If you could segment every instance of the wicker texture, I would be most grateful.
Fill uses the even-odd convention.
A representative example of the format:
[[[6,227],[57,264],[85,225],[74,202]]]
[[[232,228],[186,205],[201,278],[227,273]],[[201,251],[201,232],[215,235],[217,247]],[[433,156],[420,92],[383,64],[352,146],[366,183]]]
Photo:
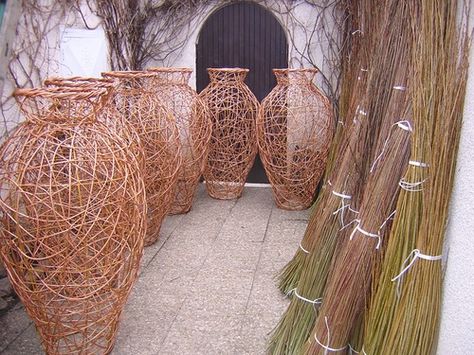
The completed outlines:
[[[145,160],[144,178],[146,187],[148,211],[147,231],[145,239],[145,246],[149,246],[158,240],[162,221],[167,214],[172,204],[181,161],[179,134],[173,115],[159,99],[155,88],[157,84],[156,74],[149,72],[125,71],[123,72],[115,72],[103,73],[103,76],[117,79],[117,87],[112,101],[116,108],[135,129],[138,133],[144,150]]]
[[[211,197],[219,199],[231,199],[240,197],[248,174],[253,164],[257,151],[255,123],[259,105],[258,101],[244,82],[249,69],[231,68],[224,68],[218,69],[212,68],[208,70],[210,78],[210,84],[199,94],[209,109],[212,125],[212,132],[209,151],[208,160],[204,170],[204,175],[208,192]]]
[[[211,125],[207,108],[197,94],[188,84],[192,70],[188,68],[152,68],[148,69],[157,75],[157,81],[156,92],[159,98],[174,115],[178,127],[181,147],[182,163],[179,173],[175,196],[169,214],[179,214],[188,212],[191,208],[194,196],[207,159],[208,149],[211,132]]]
[[[274,69],[274,73],[277,79],[277,85],[262,102],[257,121],[257,132],[259,151],[265,170],[271,184],[275,201],[278,207],[289,210],[300,210],[308,208],[312,202],[316,188],[325,168],[333,132],[333,115],[329,100],[324,95],[313,83],[317,69]]]
[[[96,112],[103,103],[106,90],[82,91],[77,89],[50,88],[17,90],[16,94],[26,118],[0,148],[0,218],[3,226],[0,237],[0,252],[12,284],[37,328],[47,354],[76,354],[109,353],[113,346],[119,317],[135,279],[143,251],[146,207],[144,183],[135,157],[127,149],[127,143],[109,127],[96,119]]]

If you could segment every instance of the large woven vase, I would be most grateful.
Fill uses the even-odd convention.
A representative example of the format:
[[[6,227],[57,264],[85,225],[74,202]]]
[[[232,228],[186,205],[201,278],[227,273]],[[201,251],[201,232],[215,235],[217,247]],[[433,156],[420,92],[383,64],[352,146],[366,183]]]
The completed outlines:
[[[314,76],[318,73],[316,69],[274,69],[277,85],[262,102],[257,121],[257,131],[260,156],[271,185],[275,201],[278,207],[289,210],[300,210],[308,208],[311,204],[319,181],[322,176],[326,163],[333,132],[333,116],[330,102],[325,96],[313,83]]]
[[[255,123],[259,105],[257,100],[249,88],[245,85],[244,80],[249,70],[237,68],[227,68],[217,69],[208,69],[210,84],[199,94],[208,107],[212,123],[212,132],[209,151],[208,160],[204,170],[204,175],[208,192],[211,197],[218,199],[232,199],[240,197],[248,174],[253,164],[257,151]]]
[[[0,185],[1,189],[0,208],[1,231],[0,240],[0,253],[12,284],[37,328],[46,354],[104,354],[112,351],[120,315],[137,274],[143,248],[146,209],[144,183],[138,164],[123,138],[97,119],[105,90],[87,91],[80,89],[49,88],[18,90],[16,94],[26,119],[0,147]]]
[[[191,208],[194,196],[207,158],[211,129],[211,125],[207,108],[197,94],[188,84],[192,70],[188,68],[153,68],[148,69],[157,75],[156,94],[172,113],[178,126],[181,148],[182,164],[178,174],[178,179],[174,199],[168,214],[179,214],[188,212]]]
[[[103,72],[104,77],[117,79],[117,87],[112,101],[117,109],[134,128],[140,138],[144,153],[145,161],[144,175],[147,197],[148,212],[147,229],[145,240],[145,247],[154,244],[158,239],[162,221],[167,214],[172,204],[181,161],[180,146],[177,126],[171,111],[165,106],[156,94],[156,88],[157,83],[156,74],[144,71]]]

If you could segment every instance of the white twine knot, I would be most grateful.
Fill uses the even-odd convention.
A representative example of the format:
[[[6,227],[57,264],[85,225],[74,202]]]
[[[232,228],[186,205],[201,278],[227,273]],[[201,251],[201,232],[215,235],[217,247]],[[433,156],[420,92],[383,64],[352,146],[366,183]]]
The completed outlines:
[[[372,165],[370,169],[371,174],[374,171],[375,167],[378,162],[382,157],[385,152],[388,143],[390,139],[391,133],[391,129],[388,135],[388,136],[383,145],[381,153],[377,156]],[[412,132],[413,130],[411,125],[409,121],[407,120],[401,120],[399,121],[394,123],[391,127],[392,128],[397,127],[406,131]]]
[[[340,212],[340,220],[342,228],[346,227],[345,226],[344,221],[344,213],[347,208],[348,208],[353,211],[350,207],[350,204],[346,204],[344,200],[351,200],[352,196],[332,190],[332,194],[336,196],[341,198],[341,207],[340,207],[331,214],[335,215]]]
[[[304,253],[309,254],[309,251],[304,248],[303,247],[300,241],[299,247]]]
[[[417,167],[426,168],[429,166],[429,165],[423,162],[411,160],[409,160],[409,165]]]
[[[365,230],[360,227],[361,222],[359,221],[361,220],[355,220],[357,221],[357,225],[353,230],[351,234],[349,239],[352,240],[356,232],[358,232],[368,237],[372,238],[376,238],[378,241],[376,247],[378,250],[381,244],[381,237],[379,233],[372,233]]]
[[[419,259],[430,261],[438,261],[442,260],[442,255],[435,255],[435,256],[424,254],[418,249],[413,249],[402,264],[400,273],[391,279],[392,283],[393,282],[397,281],[397,292],[399,295],[400,287],[400,283],[402,282],[404,275],[415,263]]]
[[[393,86],[393,89],[396,90],[405,91],[406,89],[406,87],[401,85],[400,85]]]
[[[327,344],[324,344],[320,342],[316,335],[316,333],[314,333],[314,338],[317,343],[324,349],[326,350],[325,353],[327,353],[327,351],[334,352],[339,352],[344,350],[348,347],[347,345],[341,348],[333,348],[329,346],[330,340],[330,333],[327,316],[325,316],[325,323],[327,330],[327,336],[328,340]]]
[[[310,299],[300,295],[297,291],[297,288],[292,288],[294,289],[289,290],[287,294],[288,297],[290,294],[294,294],[299,300],[312,304],[313,306],[320,305],[322,302],[322,298],[317,298],[313,300]]]

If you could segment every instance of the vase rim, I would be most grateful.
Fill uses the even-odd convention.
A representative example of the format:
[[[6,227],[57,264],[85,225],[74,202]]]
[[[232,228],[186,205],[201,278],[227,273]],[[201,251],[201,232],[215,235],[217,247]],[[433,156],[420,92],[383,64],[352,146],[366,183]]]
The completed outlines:
[[[131,71],[125,70],[127,71],[114,71],[102,72],[101,75],[106,78],[110,78],[108,77],[121,79],[123,78],[127,79],[138,78],[148,78],[155,77],[156,75],[157,74],[150,71]]]
[[[209,73],[214,72],[219,72],[236,73],[248,73],[250,70],[246,68],[241,68],[237,67],[231,68],[217,68],[213,67],[211,68],[207,68],[207,70]]]
[[[146,70],[150,72],[171,73],[182,73],[180,72],[187,73],[192,73],[193,71],[191,68],[187,67],[151,67]]]
[[[313,73],[317,73],[320,71],[316,68],[276,68],[271,70],[275,73],[297,73],[306,72]]]
[[[101,97],[108,93],[107,89],[98,87],[92,90],[90,88],[72,87],[43,87],[39,88],[30,88],[16,89],[13,94],[14,97],[28,97],[35,98],[33,97],[52,99],[72,99],[81,100]]]

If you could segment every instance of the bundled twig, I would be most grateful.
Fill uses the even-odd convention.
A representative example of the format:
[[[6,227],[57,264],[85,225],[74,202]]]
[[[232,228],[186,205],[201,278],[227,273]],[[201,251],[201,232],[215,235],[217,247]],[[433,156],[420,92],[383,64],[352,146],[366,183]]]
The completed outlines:
[[[398,222],[395,236],[384,263],[384,278],[381,278],[369,320],[369,326],[366,336],[366,354],[432,354],[435,350],[439,324],[442,282],[442,250],[450,197],[453,183],[462,117],[467,75],[470,37],[463,28],[460,33],[456,25],[457,1],[421,1],[421,20],[418,43],[415,54],[417,71],[415,76],[416,84],[413,95],[413,110],[418,120],[424,124],[424,136],[419,138],[421,156],[427,175],[407,176],[417,179],[408,181],[414,195],[415,204],[407,204],[407,208],[415,212],[416,220],[411,214]],[[376,324],[375,320],[383,308],[387,315]]]
[[[345,200],[339,196],[333,195],[332,190],[340,191],[344,196],[350,193],[347,189],[345,180],[336,183],[338,171],[344,166],[347,174],[351,175],[345,162],[349,161],[345,158],[349,151],[353,151],[354,138],[352,143],[348,144],[352,137],[357,138],[352,131],[353,119],[358,114],[360,97],[365,90],[367,67],[366,50],[361,49],[367,41],[362,38],[360,27],[369,28],[368,24],[362,24],[358,14],[359,2],[355,1],[346,3],[347,12],[349,39],[344,42],[352,49],[343,60],[344,66],[343,83],[341,92],[339,112],[339,120],[334,138],[332,142],[325,173],[323,180],[325,182],[315,203],[313,211],[301,243],[293,258],[283,269],[278,276],[280,290],[286,294],[296,286],[303,270],[304,260],[309,251],[313,249],[313,243],[318,242],[316,236],[321,235],[320,228],[330,228],[331,224],[335,231],[340,228],[333,216],[333,212],[338,209],[339,204],[347,205]],[[348,68],[358,68],[361,70],[352,70]],[[344,208],[339,212],[345,212]],[[330,206],[327,204],[332,201]]]

